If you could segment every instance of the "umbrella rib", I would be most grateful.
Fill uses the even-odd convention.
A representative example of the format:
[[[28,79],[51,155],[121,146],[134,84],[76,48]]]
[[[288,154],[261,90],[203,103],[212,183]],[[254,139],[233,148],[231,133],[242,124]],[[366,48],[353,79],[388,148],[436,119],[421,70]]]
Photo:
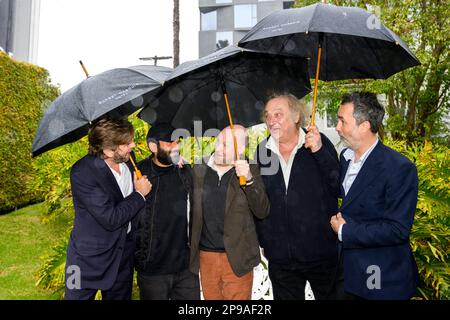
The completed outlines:
[[[314,21],[314,17],[316,13],[317,9],[320,4],[316,4],[316,5],[313,12],[310,20],[308,26],[307,31],[308,33],[310,29],[313,21]]]

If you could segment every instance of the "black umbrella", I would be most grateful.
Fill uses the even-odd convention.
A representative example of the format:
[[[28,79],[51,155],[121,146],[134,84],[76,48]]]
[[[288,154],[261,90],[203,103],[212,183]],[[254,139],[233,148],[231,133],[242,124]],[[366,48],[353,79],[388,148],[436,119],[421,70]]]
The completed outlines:
[[[261,113],[268,95],[275,92],[284,92],[288,91],[300,98],[310,92],[310,87],[306,59],[254,52],[233,46],[230,46],[197,60],[184,63],[177,67],[168,78],[159,97],[142,110],[139,116],[144,120],[152,124],[158,122],[171,122],[175,128],[185,128],[194,134],[194,121],[201,121],[203,129],[222,129],[229,125],[232,129],[235,146],[235,156],[238,157],[233,128],[233,122],[246,126],[251,126],[261,122]],[[245,180],[241,179],[241,183],[245,184]]]
[[[233,46],[229,46],[216,52],[197,60],[186,62],[177,67],[165,82],[162,91],[158,93],[157,98],[146,106],[138,116],[151,124],[164,122],[171,123],[176,128],[185,128],[194,134],[194,121],[201,121],[204,129],[215,128],[220,130],[231,124],[227,113],[227,99],[229,104],[232,121],[248,127],[261,122],[261,113],[267,96],[276,92],[289,92],[300,98],[311,91],[307,70],[307,60],[302,58],[255,52]]]
[[[77,140],[86,135],[91,122],[103,116],[120,117],[129,115],[136,111],[150,101],[172,70],[165,67],[143,65],[126,68],[113,69],[88,78],[62,94],[49,106],[40,122],[32,147],[32,153],[33,157],[52,149]]]
[[[260,51],[274,53],[281,53],[309,58],[309,64],[310,75],[315,75],[312,125],[314,121],[318,79],[326,81],[349,79],[360,79],[364,78],[385,79],[400,71],[421,64],[401,39],[393,32],[382,24],[375,16],[362,9],[353,7],[342,7],[318,3],[305,7],[278,11],[264,18],[249,31],[239,43],[239,46]]]

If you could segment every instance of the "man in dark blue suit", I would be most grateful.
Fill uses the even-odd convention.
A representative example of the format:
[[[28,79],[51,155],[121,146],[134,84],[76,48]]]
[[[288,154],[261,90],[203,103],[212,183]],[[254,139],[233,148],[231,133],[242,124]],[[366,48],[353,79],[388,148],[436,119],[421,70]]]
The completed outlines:
[[[415,294],[417,279],[417,268],[410,248],[409,239],[416,207],[418,192],[418,179],[416,166],[399,153],[382,144],[378,139],[377,134],[384,116],[384,110],[374,94],[362,92],[344,96],[338,112],[338,123],[336,129],[343,143],[349,147],[343,150],[340,157],[341,171],[341,193],[343,201],[339,213],[331,218],[330,222],[340,241],[339,249],[343,265],[343,285],[340,281],[340,298],[349,299],[409,299]]]
[[[103,300],[123,300],[131,298],[133,271],[133,260],[135,243],[134,232],[136,227],[135,218],[138,212],[145,207],[145,197],[151,190],[151,185],[146,176],[139,179],[129,163],[130,154],[135,145],[133,141],[134,130],[130,122],[124,119],[103,119],[93,124],[89,131],[89,154],[75,163],[71,170],[71,185],[75,214],[74,226],[70,236],[67,250],[65,299],[72,300],[94,299],[97,291],[101,290]]]

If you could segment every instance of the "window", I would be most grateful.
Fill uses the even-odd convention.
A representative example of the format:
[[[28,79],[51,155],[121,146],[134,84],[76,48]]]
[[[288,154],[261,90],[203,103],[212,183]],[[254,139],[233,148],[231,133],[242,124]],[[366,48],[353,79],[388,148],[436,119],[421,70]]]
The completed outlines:
[[[201,13],[201,27],[202,31],[215,30],[217,29],[217,11],[214,10],[207,13]]]
[[[217,32],[216,35],[216,50],[218,50],[233,44],[233,32]]]
[[[257,8],[256,4],[251,4],[247,5],[235,5],[234,8],[234,20],[235,28],[250,28],[254,26],[257,22]]]

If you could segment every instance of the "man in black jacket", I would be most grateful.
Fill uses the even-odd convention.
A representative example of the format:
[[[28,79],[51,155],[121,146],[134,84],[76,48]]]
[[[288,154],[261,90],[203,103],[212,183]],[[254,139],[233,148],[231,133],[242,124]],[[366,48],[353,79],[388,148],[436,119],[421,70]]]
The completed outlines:
[[[141,300],[195,300],[200,298],[199,277],[189,271],[189,199],[192,181],[190,167],[186,165],[182,167],[178,166],[180,157],[178,142],[171,139],[174,128],[167,124],[159,124],[150,128],[147,137],[147,143],[153,155],[137,164],[143,175],[147,175],[153,186],[153,191],[146,198],[146,209],[140,218],[137,235],[135,266],[138,273],[138,283]]]
[[[255,220],[260,243],[269,262],[269,274],[272,284],[275,299],[305,299],[305,285],[308,280],[316,299],[335,299],[335,282],[337,266],[337,237],[330,229],[330,218],[338,209],[339,179],[339,166],[337,154],[331,142],[313,126],[307,131],[302,128],[305,117],[305,106],[294,96],[288,94],[272,96],[265,105],[264,117],[271,136],[257,147],[256,158],[261,168],[261,173],[269,199],[271,208],[269,217],[263,220]]]

